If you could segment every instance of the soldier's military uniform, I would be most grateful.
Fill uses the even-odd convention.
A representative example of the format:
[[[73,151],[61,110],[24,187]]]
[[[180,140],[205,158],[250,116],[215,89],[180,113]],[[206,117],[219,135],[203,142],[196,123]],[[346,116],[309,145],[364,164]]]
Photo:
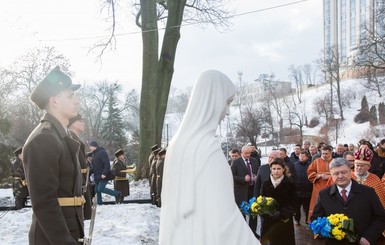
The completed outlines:
[[[159,207],[161,207],[161,198],[162,182],[163,174],[164,162],[166,151],[166,149],[161,149],[158,154],[159,158],[156,162],[156,205]]]
[[[27,201],[28,193],[27,183],[25,177],[24,169],[22,161],[18,156],[18,155],[22,153],[22,149],[21,147],[14,151],[16,158],[12,166],[13,188],[13,192],[15,199],[15,209],[20,209],[25,207]]]
[[[150,165],[150,173],[149,177],[150,181],[150,193],[152,204],[156,205],[156,195],[157,197],[156,188],[156,168],[157,156],[158,152],[162,149],[158,148],[152,152],[154,156]]]
[[[115,176],[114,183],[114,188],[116,191],[120,191],[121,193],[120,199],[118,201],[119,203],[123,203],[124,199],[124,197],[129,195],[129,182],[127,177],[127,173],[123,172],[120,171],[124,170],[128,169],[127,168],[124,162],[117,158],[121,155],[124,154],[123,150],[119,149],[115,154],[116,159],[114,160],[113,167],[112,167],[115,172],[116,178]]]
[[[47,112],[42,119],[40,123],[32,132],[28,138],[23,148],[23,158],[26,176],[29,189],[33,212],[32,217],[32,221],[29,234],[29,245],[62,244],[79,244],[79,239],[84,237],[83,213],[82,180],[78,158],[80,144],[70,136],[68,131],[54,116]],[[71,79],[59,70],[55,69],[48,74],[46,78],[37,85],[31,95],[31,100],[42,109],[45,109],[51,96],[58,94],[62,90],[68,89],[77,90],[80,85],[73,85]]]
[[[83,195],[85,199],[85,202],[83,207],[84,209],[84,219],[87,220],[91,219],[92,208],[91,195],[91,186],[87,178],[89,178],[89,175],[90,167],[88,166],[86,158],[85,145],[79,138],[76,134],[71,131],[70,130],[70,134],[72,138],[76,140],[80,143],[79,158],[79,163],[81,168],[82,178],[83,178],[82,187]],[[82,120],[82,118],[80,114],[79,114],[75,117],[70,119],[68,127],[74,122],[77,120]]]

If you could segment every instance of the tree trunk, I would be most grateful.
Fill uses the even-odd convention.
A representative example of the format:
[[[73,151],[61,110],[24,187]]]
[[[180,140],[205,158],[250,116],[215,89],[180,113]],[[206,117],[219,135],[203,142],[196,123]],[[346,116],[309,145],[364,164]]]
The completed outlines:
[[[147,178],[149,173],[148,157],[150,153],[150,146],[156,143],[161,143],[156,133],[157,117],[156,110],[158,101],[157,94],[158,47],[158,36],[156,12],[156,0],[140,0],[141,8],[142,30],[143,57],[142,74],[142,83],[140,105],[140,135],[138,171],[135,179]]]
[[[149,173],[148,157],[150,153],[150,147],[155,144],[161,145],[162,132],[169,93],[173,74],[176,51],[180,35],[180,28],[183,18],[183,13],[185,5],[185,0],[167,0],[168,12],[168,17],[160,56],[158,61],[158,46],[159,48],[157,25],[156,4],[156,0],[141,0],[142,18],[143,57],[143,66],[140,111],[140,128],[139,171],[136,178],[147,178]],[[157,30],[147,32],[145,30]]]

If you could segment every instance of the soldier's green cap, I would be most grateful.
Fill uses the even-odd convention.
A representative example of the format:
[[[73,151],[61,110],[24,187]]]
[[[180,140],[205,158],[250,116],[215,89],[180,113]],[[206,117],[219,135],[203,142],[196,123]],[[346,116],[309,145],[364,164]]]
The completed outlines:
[[[48,74],[43,80],[39,82],[32,92],[30,97],[31,101],[35,103],[40,109],[44,109],[48,103],[49,98],[56,95],[63,90],[68,89],[75,91],[80,88],[80,84],[72,84],[72,81],[70,77],[61,71],[58,66],[51,70]]]
[[[158,154],[159,156],[164,155],[165,155],[167,150],[164,148],[160,150]]]
[[[121,149],[118,150],[114,153],[115,157],[119,157],[120,155],[124,155],[124,151]]]
[[[70,127],[74,122],[78,120],[82,120],[83,119],[81,115],[79,114],[74,117],[69,119],[69,122],[68,127]]]
[[[22,153],[22,147],[17,148],[14,152],[13,152],[16,157],[20,154]]]
[[[152,150],[150,151],[154,151],[154,150],[159,148],[157,144],[153,145],[150,149]]]

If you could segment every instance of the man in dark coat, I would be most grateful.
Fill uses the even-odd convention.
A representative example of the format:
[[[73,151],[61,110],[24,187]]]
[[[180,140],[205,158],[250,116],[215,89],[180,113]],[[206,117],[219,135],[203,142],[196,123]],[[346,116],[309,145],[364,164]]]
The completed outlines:
[[[351,170],[348,160],[341,158],[335,158],[330,164],[330,170],[332,178],[335,184],[320,191],[311,218],[311,220],[321,217],[328,216],[332,214],[341,213],[353,219],[356,232],[357,232],[357,244],[366,245],[375,244],[385,228],[385,211],[374,189],[367,186],[358,184],[356,181],[351,179]],[[349,244],[345,241],[339,241],[330,239],[326,239],[326,244]],[[345,195],[346,201],[343,200]]]
[[[80,135],[84,132],[85,128],[85,123],[83,119],[79,113],[78,115],[74,117],[69,120],[68,128],[70,132],[72,138],[76,140],[80,143],[80,148],[78,156],[79,158],[79,162],[83,179],[83,184],[82,188],[84,197],[86,201],[84,205],[84,216],[85,220],[91,219],[91,212],[92,214],[91,205],[92,207],[91,198],[91,186],[88,181],[90,168],[87,163],[86,156],[85,148],[85,144],[79,139]]]
[[[310,154],[307,150],[302,150],[299,156],[299,161],[294,164],[295,172],[295,176],[294,180],[296,188],[296,212],[294,217],[295,219],[295,224],[298,225],[300,224],[301,214],[301,205],[305,213],[305,223],[307,223],[307,217],[308,217],[310,201],[312,193],[313,185],[309,180],[307,176],[307,169],[311,163]]]
[[[17,210],[25,207],[27,201],[28,193],[27,183],[25,179],[25,174],[23,165],[22,160],[22,149],[21,147],[17,149],[14,152],[16,158],[12,165],[12,176],[14,180],[13,183],[13,189],[15,201],[15,209]]]
[[[80,144],[70,136],[67,130],[69,119],[77,115],[78,100],[73,93],[81,86],[72,84],[72,80],[57,67],[48,74],[32,91],[31,99],[40,109],[47,110],[39,125],[32,131],[23,148],[23,157],[26,176],[31,199],[33,213],[29,236],[29,244],[33,245],[58,244],[79,244],[79,238],[84,238],[83,221],[83,209],[84,199],[82,195],[82,178],[77,154],[79,150]]]
[[[111,179],[107,178],[112,174],[108,155],[106,151],[103,147],[99,147],[97,142],[93,140],[89,144],[90,149],[92,152],[92,172],[94,175],[95,186],[95,190],[97,198],[97,205],[103,205],[102,197],[102,193],[116,197],[114,198],[117,203],[120,199],[121,193],[117,191],[105,187]]]
[[[250,157],[252,151],[251,147],[246,145],[242,147],[241,152],[241,157],[233,161],[231,166],[231,170],[233,175],[234,182],[234,186],[235,200],[238,207],[242,204],[243,200],[247,202],[253,197],[254,184],[256,180],[256,175],[259,169],[259,165],[256,159]],[[250,218],[249,225],[252,230],[255,235],[256,233],[257,219]]]

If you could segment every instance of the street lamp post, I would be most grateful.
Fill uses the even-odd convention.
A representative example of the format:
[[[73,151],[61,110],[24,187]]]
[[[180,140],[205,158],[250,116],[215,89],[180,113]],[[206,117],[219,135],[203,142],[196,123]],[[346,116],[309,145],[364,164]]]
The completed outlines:
[[[338,121],[340,118],[340,116],[339,115],[335,115],[334,117],[336,126],[336,146],[338,143]]]

